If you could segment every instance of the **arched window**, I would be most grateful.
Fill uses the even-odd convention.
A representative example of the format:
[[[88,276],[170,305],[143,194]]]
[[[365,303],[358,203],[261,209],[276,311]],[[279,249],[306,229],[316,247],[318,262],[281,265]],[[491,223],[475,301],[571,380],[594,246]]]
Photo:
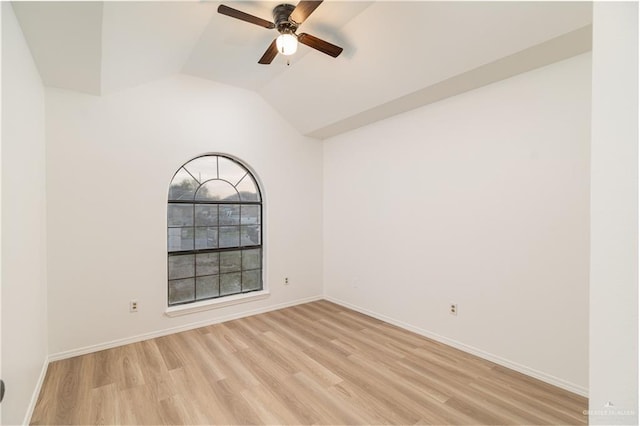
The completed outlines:
[[[238,161],[222,155],[204,155],[191,160],[178,170],[171,181],[168,200],[168,305],[173,306],[249,292],[262,290],[262,198],[255,177]]]

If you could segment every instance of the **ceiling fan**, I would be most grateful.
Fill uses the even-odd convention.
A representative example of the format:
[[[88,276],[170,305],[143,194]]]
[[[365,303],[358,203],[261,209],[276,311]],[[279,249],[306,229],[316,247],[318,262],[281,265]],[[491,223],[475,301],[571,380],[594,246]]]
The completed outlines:
[[[273,22],[257,17],[224,5],[218,6],[218,12],[222,14],[270,29],[276,29],[280,34],[269,46],[258,62],[262,64],[270,64],[278,53],[289,55],[295,53],[299,42],[335,58],[344,50],[340,47],[306,33],[296,34],[297,29],[323,1],[308,1],[302,0],[296,6],[289,4],[280,4],[273,9]]]

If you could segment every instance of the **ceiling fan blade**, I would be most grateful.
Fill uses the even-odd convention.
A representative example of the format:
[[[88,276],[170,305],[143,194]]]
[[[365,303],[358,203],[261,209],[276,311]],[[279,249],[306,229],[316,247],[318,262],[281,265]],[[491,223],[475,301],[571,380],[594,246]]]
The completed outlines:
[[[297,36],[299,42],[335,58],[341,54],[344,49],[328,42],[306,33],[303,33]]]
[[[247,22],[264,27],[264,28],[271,29],[275,28],[275,24],[269,21],[263,19],[232,8],[221,4],[218,8],[218,13],[238,19]]]
[[[291,14],[289,18],[296,23],[299,24],[303,23],[308,17],[322,2],[322,0],[318,1],[311,1],[302,0],[298,4],[294,10]]]
[[[258,62],[260,64],[270,64],[276,56],[278,54],[278,50],[276,44],[276,40],[274,39],[265,52]]]

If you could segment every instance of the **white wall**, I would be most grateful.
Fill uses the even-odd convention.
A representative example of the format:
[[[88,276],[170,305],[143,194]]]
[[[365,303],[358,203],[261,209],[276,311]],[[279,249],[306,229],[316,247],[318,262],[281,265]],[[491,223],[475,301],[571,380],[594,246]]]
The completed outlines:
[[[424,107],[327,140],[324,146],[324,280],[327,297],[469,350],[583,394],[588,390],[588,363],[589,185],[590,54],[585,54]],[[450,301],[458,304],[458,316],[447,313]]]
[[[55,357],[84,348],[203,321],[211,321],[322,295],[322,150],[320,142],[300,136],[255,93],[191,77],[177,76],[107,96],[95,97],[58,89],[46,89],[46,109],[49,251],[49,295],[50,353]],[[228,153],[246,162],[262,180],[265,198],[266,281],[272,295],[267,299],[174,318],[165,317],[167,285],[166,234],[166,206],[168,185],[174,173],[183,163],[196,156],[208,152]],[[139,312],[131,315],[127,307],[131,298],[139,301]],[[289,286],[282,284],[285,276],[289,277]]]
[[[41,80],[10,4],[3,1],[2,6],[2,238],[2,378],[6,381],[7,391],[2,406],[2,424],[18,424],[24,421],[40,377],[47,354],[46,258],[45,156],[44,91]]]
[[[593,44],[593,76],[591,208],[590,358],[590,424],[638,424],[638,100],[638,3],[595,2],[594,7]]]

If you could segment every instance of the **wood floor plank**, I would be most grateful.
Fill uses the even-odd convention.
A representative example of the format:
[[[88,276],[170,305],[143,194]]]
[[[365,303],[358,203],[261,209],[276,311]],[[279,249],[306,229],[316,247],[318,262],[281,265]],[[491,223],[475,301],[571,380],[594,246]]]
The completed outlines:
[[[372,368],[365,368],[343,356],[331,346],[321,347],[305,350],[308,354],[318,360],[326,366],[328,366],[338,375],[346,381],[356,385],[364,390],[363,391],[376,396],[376,403],[399,417],[393,422],[400,424],[409,424],[418,421],[421,417],[420,413],[421,409],[416,402],[401,393],[393,383],[389,383]]]
[[[330,386],[341,382],[342,379],[321,364],[311,358],[303,352],[299,350],[289,341],[282,337],[272,332],[267,332],[263,334],[274,343],[273,349],[281,355],[289,359],[299,366],[299,372],[307,373],[327,386]]]
[[[297,417],[273,395],[271,390],[261,385],[241,391],[242,396],[246,399],[248,404],[252,406],[258,416],[261,420],[263,424],[272,425],[296,425],[301,424],[301,420]]]
[[[123,424],[132,424],[153,425],[164,424],[160,410],[160,401],[154,400],[152,396],[144,386],[136,386],[123,389],[119,389],[119,399]],[[90,419],[87,419],[84,423],[89,424]],[[82,424],[82,422],[73,422],[73,424]]]
[[[353,384],[347,381],[344,381],[329,388],[330,392],[340,396],[344,400],[348,402],[353,407],[357,407],[362,411],[367,413],[367,422],[364,424],[408,424],[403,415],[395,410],[390,410],[386,408],[382,400],[358,385]]]
[[[119,408],[118,389],[116,383],[113,383],[94,388],[90,391],[89,414],[89,423],[97,425],[110,425],[120,423],[119,418],[120,409]]]
[[[175,393],[187,397],[188,405],[190,408],[190,413],[194,424],[222,424],[234,421],[226,412],[221,402],[213,393],[209,379],[200,374],[198,370],[193,367],[172,369],[169,374],[175,390]],[[187,424],[185,421],[181,424]]]
[[[323,300],[149,340],[50,363],[30,424],[284,424],[288,425],[443,424],[587,424],[587,399],[483,359],[330,302]]]
[[[119,363],[119,374],[122,379],[120,383],[121,388],[137,387],[145,383],[142,371],[142,365],[136,354],[135,345],[128,345],[115,348],[120,354],[118,361]]]
[[[166,367],[169,370],[175,369],[183,366],[183,363],[177,351],[176,345],[172,344],[172,340],[175,340],[175,335],[171,335],[169,336],[165,336],[154,339],[155,342],[160,352]]]
[[[293,375],[296,382],[296,388],[300,390],[307,399],[315,402],[315,406],[322,412],[323,417],[321,423],[330,424],[367,424],[367,415],[358,407],[350,406],[344,399],[337,395],[330,392],[328,388],[313,379],[303,372]]]
[[[48,424],[55,416],[57,409],[57,407],[60,402],[56,391],[57,387],[57,383],[62,375],[60,370],[63,364],[60,360],[49,364],[47,370],[41,389],[42,389],[32,415],[31,424],[36,425],[41,425]],[[44,392],[44,388],[48,390],[48,392]]]

